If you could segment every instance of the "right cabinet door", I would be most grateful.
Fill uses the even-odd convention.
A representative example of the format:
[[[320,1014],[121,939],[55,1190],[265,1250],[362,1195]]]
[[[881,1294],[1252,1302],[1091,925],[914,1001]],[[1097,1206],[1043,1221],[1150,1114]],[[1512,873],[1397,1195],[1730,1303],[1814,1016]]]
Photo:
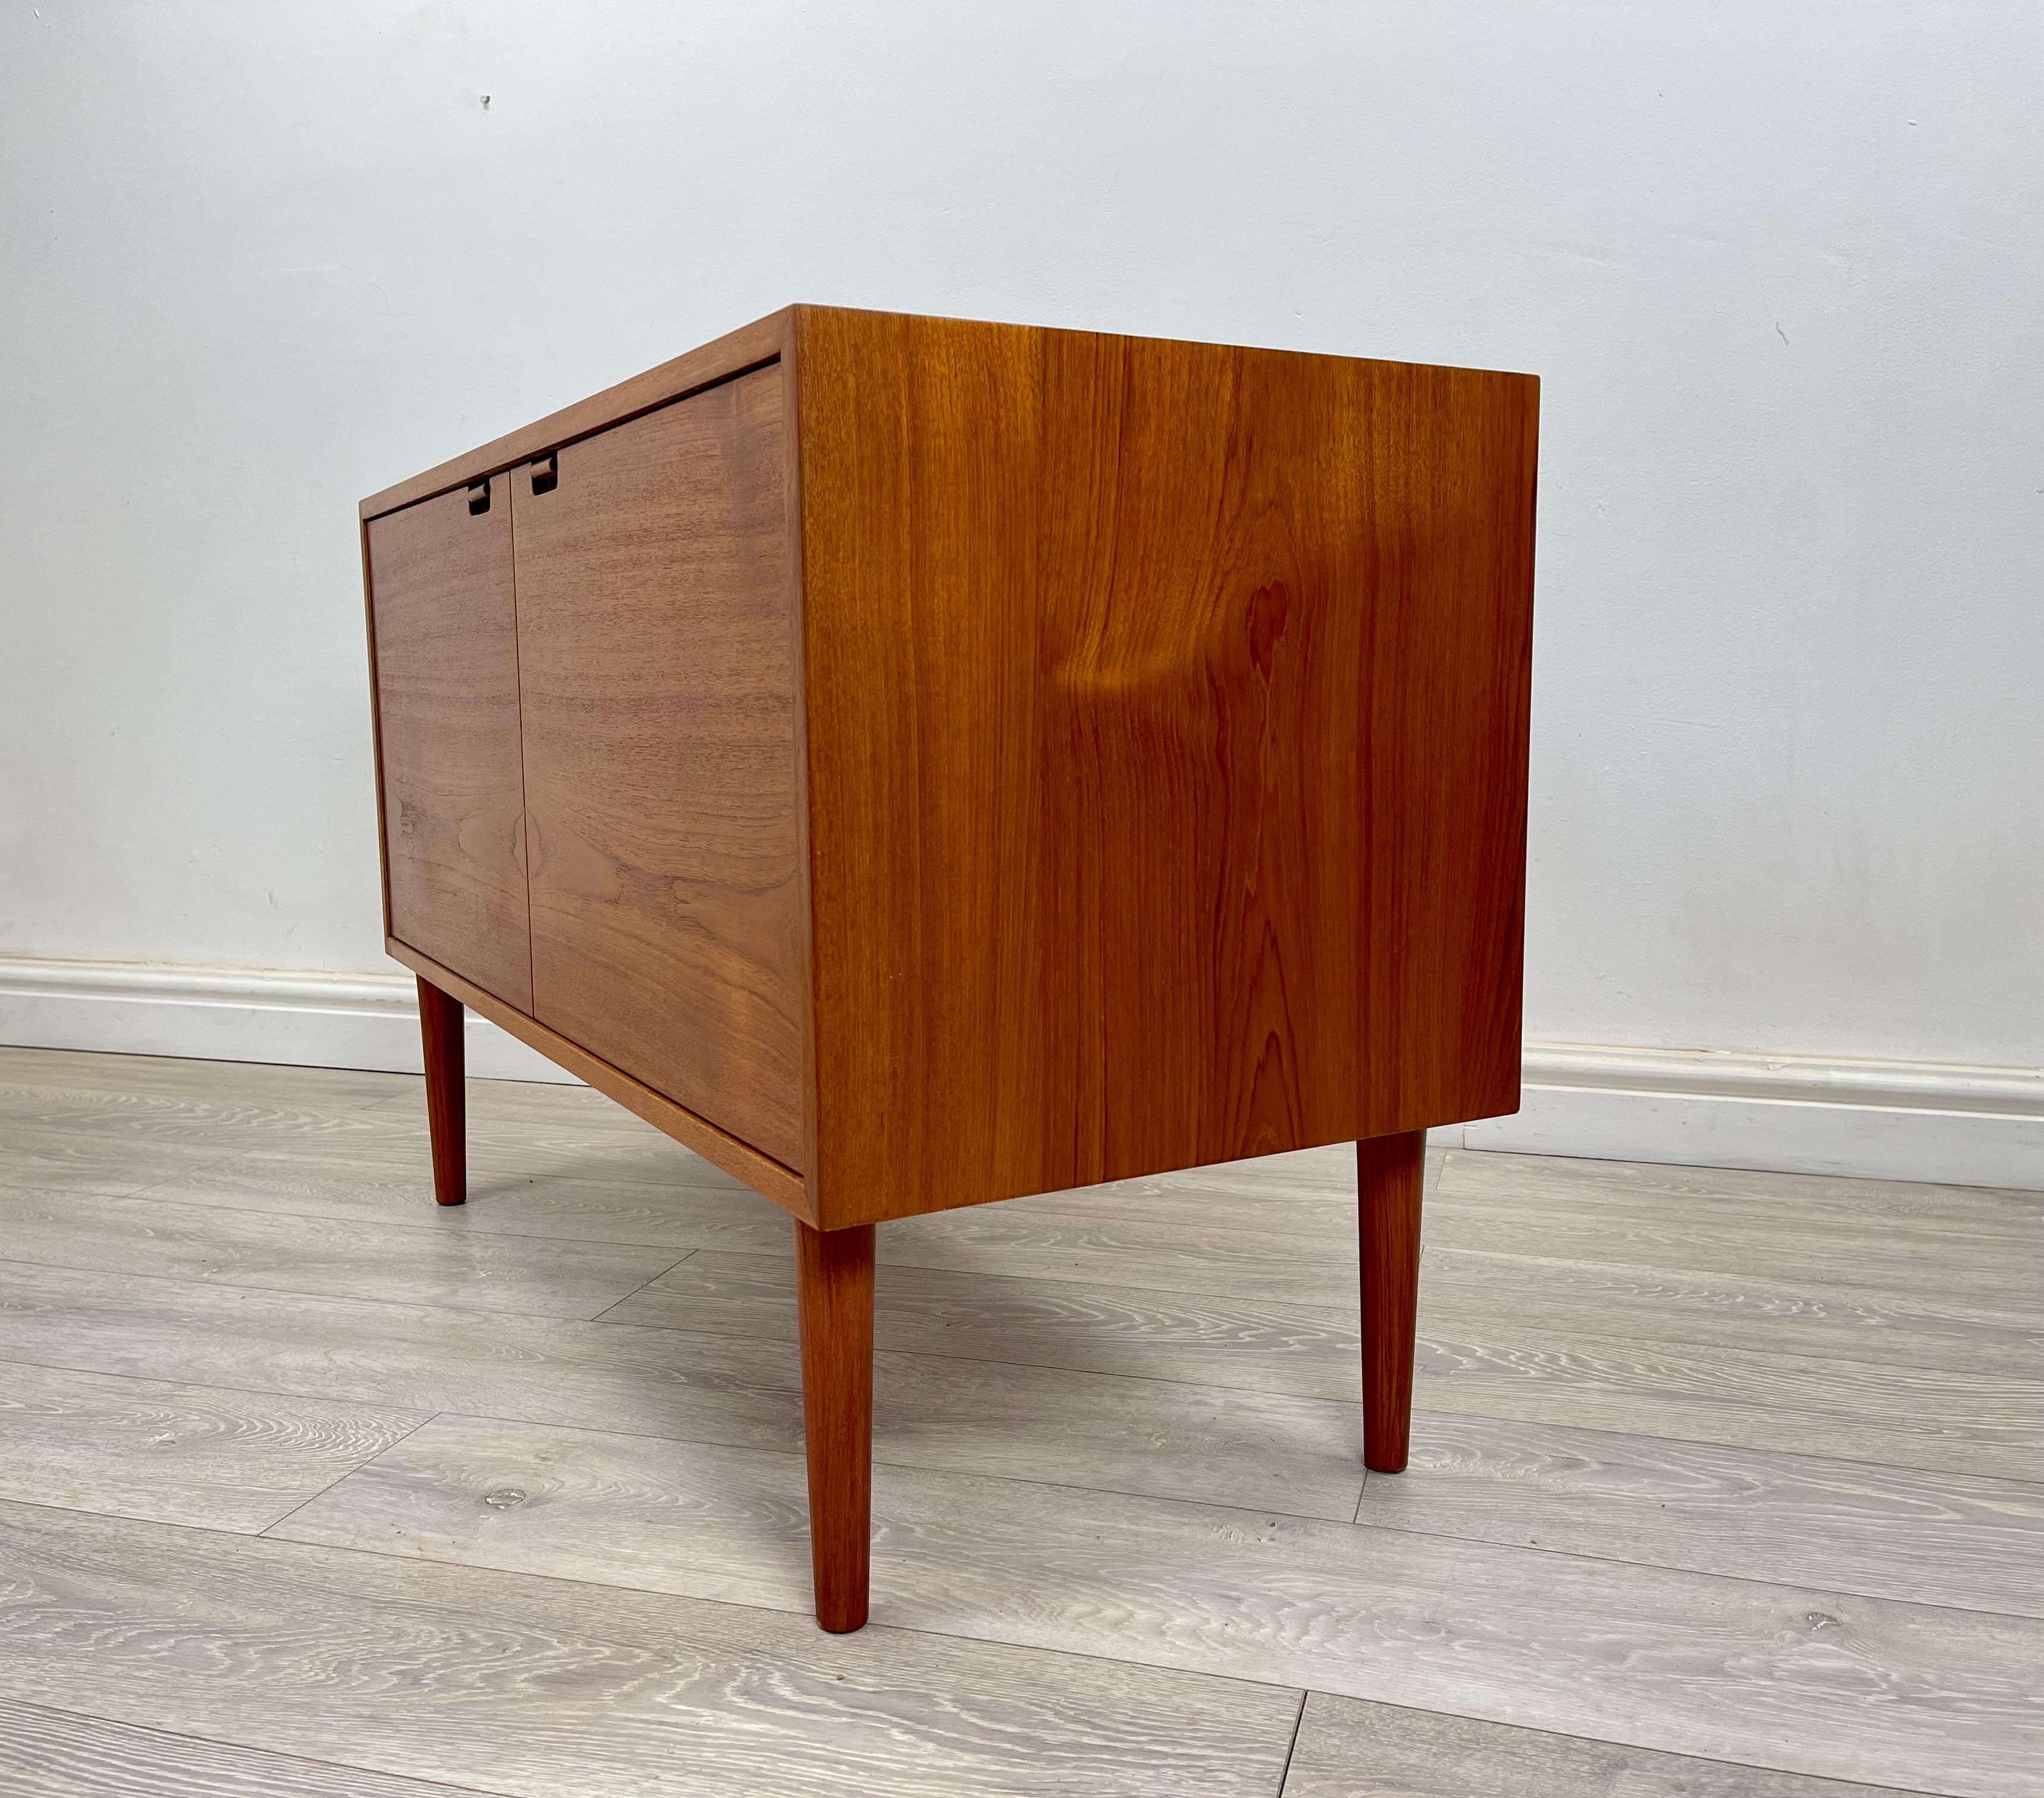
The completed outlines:
[[[528,467],[512,474],[536,1017],[742,1141],[799,1171],[803,1166],[802,935],[797,857],[793,594],[786,505],[781,372],[777,366],[743,377],[563,448],[551,488]]]

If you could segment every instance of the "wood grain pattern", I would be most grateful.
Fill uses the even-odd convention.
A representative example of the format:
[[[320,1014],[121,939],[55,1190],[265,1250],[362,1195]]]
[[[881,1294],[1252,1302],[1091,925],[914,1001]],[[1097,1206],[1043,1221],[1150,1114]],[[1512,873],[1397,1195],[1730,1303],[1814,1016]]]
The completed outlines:
[[[317,1398],[285,1397],[0,1362],[0,1498],[223,1529],[258,1531],[424,1422],[425,1414]]]
[[[478,1789],[399,1778],[339,1764],[279,1755],[0,1699],[0,1787],[14,1798],[459,1798]]]
[[[375,521],[367,528],[374,665],[390,931],[521,1010],[530,1010],[532,993],[527,913],[523,780],[521,768],[517,633],[509,497],[500,481],[489,511],[471,516],[466,493],[449,494]]]
[[[683,1146],[798,1216],[808,1217],[810,1208],[802,1176],[625,1071],[603,1060],[536,1020],[530,1018],[395,939],[386,939],[386,952],[626,1108]],[[616,1169],[620,1162],[646,1166],[645,1154],[628,1149],[622,1157],[609,1152],[608,1145],[583,1143],[574,1153],[578,1165],[590,1166],[599,1156]],[[655,1181],[671,1177],[678,1158],[668,1153],[646,1169],[646,1178]]]
[[[145,1156],[138,1156],[134,1141],[107,1131],[56,1127],[21,1127],[10,1124],[0,1157],[0,1189],[60,1190],[116,1193],[130,1191],[177,1172],[196,1171],[224,1158],[229,1151],[217,1145],[202,1146],[185,1143],[152,1143]]]
[[[1536,382],[1523,377],[806,308],[797,311],[817,1074],[816,1221],[832,1226],[1474,1117],[1515,1108]]]
[[[827,1234],[797,1220],[794,1225],[804,1404],[804,1427],[815,1611],[820,1627],[836,1633],[857,1630],[868,1615],[874,1368],[874,1229],[869,1225]]]
[[[1282,1789],[1283,1798],[1904,1798],[1892,1789],[1689,1757],[1309,1692]]]
[[[524,1154],[514,1147],[487,1151],[474,1163],[461,1227],[468,1233],[667,1247],[678,1255],[707,1247],[751,1252],[781,1248],[789,1227],[786,1213],[757,1194],[732,1183],[668,1184],[609,1177],[600,1158],[583,1167],[569,1150]],[[432,1198],[432,1178],[416,1138],[402,1154],[370,1156],[352,1148],[252,1151],[149,1189],[139,1196],[234,1209],[417,1228]],[[567,1167],[566,1174],[548,1171],[546,1162]]]
[[[523,463],[569,443],[766,363],[781,355],[788,340],[791,309],[753,322],[398,483],[362,501],[359,512],[364,521]]]
[[[1422,1263],[1422,1302],[1429,1319],[1443,1321],[1478,1312],[1495,1328],[1554,1332],[1585,1328],[1636,1340],[2027,1377],[2044,1362],[2044,1319],[2021,1308],[1973,1301],[1961,1269],[1949,1269],[1946,1278],[1908,1290],[1858,1285],[1850,1278],[1781,1278],[1751,1268],[1711,1272],[1531,1258],[1430,1247]],[[1765,1269],[1764,1248],[1748,1258]]]
[[[2037,1629],[2031,1621],[1332,1523],[880,1466],[875,1468],[872,1616],[876,1623],[1262,1681],[1810,1773],[1990,1798],[2031,1798],[2044,1730]],[[274,1532],[284,1537],[782,1608],[805,1608],[801,1464],[796,1457],[442,1416],[302,1508]],[[497,1510],[480,1500],[501,1486],[528,1492],[535,1501]]]
[[[1480,1201],[1502,1197],[1557,1201],[1573,1209],[1629,1216],[1644,1210],[1746,1226],[1774,1224],[1800,1228],[1862,1227],[1877,1219],[1883,1228],[2005,1235],[2027,1244],[2044,1241],[2044,1193],[2030,1191],[1733,1169],[1480,1152],[1449,1150],[1443,1167],[1447,1194]]]
[[[590,1318],[672,1265],[678,1253],[667,1247],[536,1240],[508,1235],[474,1235],[443,1213],[416,1211],[409,1227],[194,1204],[162,1198],[0,1190],[0,1243],[13,1261],[212,1281],[255,1289],[375,1297],[477,1311]]]
[[[1895,1598],[2018,1615],[2044,1616],[2044,1491],[2034,1483],[1919,1468],[1505,1420],[1431,1412],[1416,1420],[1408,1478],[1368,1481],[1356,1520],[1369,1524]]]
[[[417,981],[428,1115],[435,1198],[441,1206],[462,1204],[467,1197],[467,1146],[465,1060],[463,1008],[459,1001],[421,977]]]
[[[1847,1231],[1835,1225],[1712,1216],[1677,1206],[1624,1211],[1527,1199],[1484,1200],[1450,1189],[1446,1174],[1439,1203],[1431,1208],[1425,1241],[1429,1253],[1437,1247],[1627,1266],[1737,1274],[1762,1270],[1774,1278],[1811,1284],[1846,1283],[1907,1295],[1964,1294],[1971,1302],[2011,1313],[2033,1306],[2038,1249],[1996,1232],[1976,1236],[1956,1219],[1949,1230],[1909,1229],[1888,1225]]]
[[[1679,1439],[1685,1452],[1721,1446],[1734,1468],[1742,1452],[1851,1461],[1876,1495],[1892,1474],[1900,1493],[1920,1489],[1915,1473],[1965,1483],[1967,1467],[1992,1478],[2027,1478],[2032,1450],[2019,1438],[2038,1408],[2033,1388],[1955,1373],[1911,1413],[1912,1377],[1890,1366],[1762,1356],[1727,1362],[1646,1342],[1587,1336],[1595,1316],[1579,1319],[1577,1335],[1527,1338],[1503,1329],[1472,1297],[1470,1307],[1453,1318],[1428,1311],[1427,1335],[1446,1347],[1422,1352],[1418,1430],[1496,1427],[1510,1441],[1516,1424],[1637,1438],[1650,1460],[1656,1437]],[[1218,1388],[1345,1401],[1354,1393],[1358,1343],[1354,1308],[1308,1307],[1127,1286],[901,1266],[882,1261],[877,1281],[876,1332],[882,1350],[1075,1369]],[[787,1270],[775,1257],[701,1251],[604,1316],[609,1320],[713,1332],[791,1337],[793,1305]],[[1500,1307],[1530,1270],[1512,1266],[1493,1275]],[[1946,1412],[1996,1431],[1988,1440],[1938,1424]],[[1869,1529],[1892,1529],[1898,1511],[1878,1498]],[[1280,1508],[1330,1516],[1320,1497]]]
[[[1356,1146],[1361,1273],[1360,1337],[1366,1466],[1374,1473],[1397,1473],[1406,1466],[1412,1409],[1413,1362],[1419,1283],[1425,1135],[1424,1131],[1360,1140]]]
[[[194,1097],[236,1103],[305,1104],[329,1112],[378,1104],[417,1088],[417,1077],[400,1074],[110,1053],[0,1046],[0,1090],[74,1093],[124,1099]]]
[[[1424,1792],[1427,1769],[1471,1789],[1832,1798],[1824,1775],[1942,1792],[2035,1790],[2038,1297],[2002,1277],[2030,1261],[2034,1201],[1940,1189],[1461,1154],[1447,1193],[1430,1193],[1418,1405],[1404,1475],[1361,1485],[1352,1148],[1315,1151],[891,1223],[878,1270],[874,1622],[852,1637],[821,1636],[809,1619],[793,1262],[782,1213],[590,1090],[473,1085],[471,1202],[432,1208],[419,1079],[0,1049],[0,1173],[18,1158],[144,1195],[111,1208],[31,1193],[66,1251],[110,1270],[0,1264],[0,1355],[35,1389],[6,1416],[29,1446],[5,1463],[33,1506],[0,1508],[0,1688],[158,1730],[225,1738],[296,1769],[373,1750],[389,1778],[491,1780],[521,1796],[740,1789],[1108,1791],[1201,1789],[1182,1714],[1230,1755],[1216,1704],[1267,1700],[1271,1730],[1213,1788],[1273,1792],[1302,1685],[1384,1699],[1412,1731],[1316,1759],[1310,1717],[1292,1771]],[[244,1289],[216,1277],[286,1253],[302,1222],[313,1250],[298,1266],[403,1295],[417,1237],[509,1239],[535,1274],[557,1244],[648,1242],[690,1258],[594,1322]],[[237,1481],[288,1499],[310,1462],[371,1446],[348,1417],[471,1419],[420,1461],[378,1455],[375,1504],[342,1519],[375,1554],[251,1542]],[[135,1212],[162,1197],[192,1281],[137,1273]],[[1677,1245],[1716,1270],[1557,1258],[1532,1224],[1546,1214],[1565,1247]],[[1100,1695],[1159,1659],[1293,1688],[1220,1683]],[[30,1722],[15,1783],[65,1777],[79,1752]],[[596,1577],[655,1585],[721,1581],[718,1605],[563,1579],[578,1554]],[[198,1205],[252,1215],[274,1247],[252,1243],[184,1227]],[[660,1708],[678,1644],[716,1663],[678,1709]],[[206,1525],[190,1533],[51,1508],[127,1503]],[[628,1643],[641,1623],[665,1633],[616,1678],[578,1645]],[[382,1552],[433,1553],[544,1567],[544,1581]],[[1009,1706],[1016,1665],[1047,1672],[1040,1713]],[[787,1677],[803,1648],[870,1658]],[[1915,1286],[1854,1283],[1916,1258]],[[978,1647],[966,1635],[1061,1643],[1055,1651]],[[1981,1454],[2019,1479],[1958,1471]],[[344,1249],[320,1219],[363,1225]]]
[[[1556,1420],[1524,1421],[1424,1409],[1412,1427],[1412,1477],[1369,1482],[1358,1519],[1389,1527],[1628,1558],[1752,1579],[1785,1578],[1880,1596],[2027,1614],[2038,1608],[2040,1492],[2034,1485],[1948,1471],[1938,1443],[1862,1423],[1846,1443],[1873,1456],[1897,1447],[1929,1466],[1821,1458],[1808,1454],[1573,1427],[1565,1395],[1552,1407]],[[882,1350],[1119,1373],[1139,1377],[1347,1399],[1353,1391],[1358,1347],[1353,1316],[1123,1288],[882,1266],[877,1285],[876,1337]],[[787,1339],[793,1331],[793,1299],[787,1270],[778,1257],[699,1252],[605,1315],[605,1319]],[[1339,1516],[1327,1493],[1272,1501],[1298,1514]]]
[[[1297,1711],[1297,1695],[1231,1681],[879,1630],[833,1638],[801,1617],[239,1537],[9,1506],[0,1512],[9,1578],[0,1592],[0,1680],[14,1697],[148,1727],[232,1740],[265,1753],[339,1760],[397,1777],[486,1786],[530,1798],[830,1798],[862,1791],[935,1798],[1265,1798],[1276,1788]]]
[[[802,1440],[800,1365],[793,1340],[752,1342],[724,1335],[225,1287],[218,1285],[0,1262],[0,1356],[48,1365],[432,1411],[455,1411],[800,1454]],[[1356,1406],[1064,1371],[890,1354],[877,1366],[875,1431],[879,1458],[1008,1477],[1057,1479],[1105,1489],[1174,1495],[1343,1519],[1352,1516],[1362,1481]]]
[[[564,1036],[792,1169],[805,1162],[801,1035],[804,931],[797,855],[793,598],[787,548],[782,387],[777,368],[743,377],[562,450],[556,489],[538,496],[513,475],[526,778],[533,844],[531,878],[535,1017]]]

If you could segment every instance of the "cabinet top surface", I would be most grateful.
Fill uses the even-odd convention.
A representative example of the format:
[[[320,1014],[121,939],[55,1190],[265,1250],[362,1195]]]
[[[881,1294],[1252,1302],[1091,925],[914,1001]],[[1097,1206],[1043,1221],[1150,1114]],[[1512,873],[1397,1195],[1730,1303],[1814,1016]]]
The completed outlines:
[[[567,443],[795,352],[802,321],[819,313],[860,310],[796,305],[783,309],[373,494],[360,502],[359,515],[365,521],[478,480],[558,448]],[[1130,334],[1028,326],[982,321],[990,331],[1028,331],[1042,337],[1114,339],[1150,342],[1194,340],[1138,338]],[[1266,347],[1216,344],[1210,348],[1244,348],[1335,364],[1370,360],[1389,366],[1428,366]],[[1496,378],[1537,382],[1537,376],[1497,372]]]

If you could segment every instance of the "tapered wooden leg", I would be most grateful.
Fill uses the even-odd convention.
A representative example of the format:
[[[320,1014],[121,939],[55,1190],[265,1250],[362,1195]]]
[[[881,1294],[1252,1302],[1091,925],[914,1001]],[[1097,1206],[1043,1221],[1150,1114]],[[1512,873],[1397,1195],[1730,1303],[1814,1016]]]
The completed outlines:
[[[1364,1139],[1357,1143],[1362,1284],[1361,1324],[1366,1466],[1370,1470],[1387,1473],[1401,1472],[1408,1464],[1426,1135],[1424,1130]]]
[[[417,982],[423,1043],[428,1112],[436,1197],[440,1205],[455,1205],[466,1202],[466,1170],[463,1008],[459,1001],[421,978]]]
[[[795,1221],[799,1317],[816,1616],[823,1629],[836,1633],[857,1630],[867,1620],[870,1557],[874,1231],[871,1224],[820,1232],[798,1220]]]

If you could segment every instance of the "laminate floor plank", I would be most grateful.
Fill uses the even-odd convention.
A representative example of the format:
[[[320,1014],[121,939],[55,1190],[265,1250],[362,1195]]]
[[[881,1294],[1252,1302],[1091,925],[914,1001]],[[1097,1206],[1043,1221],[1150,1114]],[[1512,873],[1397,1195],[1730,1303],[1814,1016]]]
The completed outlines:
[[[1765,1270],[1708,1272],[1582,1262],[1434,1247],[1422,1258],[1421,1316],[1478,1313],[1501,1327],[1547,1331],[1584,1330],[1605,1336],[1844,1360],[2030,1377],[2044,1363],[2044,1320],[2034,1308],[1972,1302],[1961,1289],[1931,1293],[1862,1286],[1846,1281],[1788,1281]]]
[[[1654,1343],[1584,1335],[1496,1331],[1478,1319],[1431,1320],[1422,1312],[1414,1377],[1414,1411],[1585,1426],[1693,1441],[2027,1481],[2036,1475],[2044,1443],[2044,1382],[2037,1378]]]
[[[471,1078],[465,1085],[468,1118],[479,1124],[518,1128],[540,1127],[555,1131],[589,1131],[659,1135],[654,1128],[606,1096],[586,1085]],[[425,1127],[426,1115],[423,1078],[413,1078],[405,1088],[378,1098],[373,1108]]]
[[[1427,1208],[1485,1220],[1500,1204],[1581,1224],[1677,1224],[1749,1249],[1780,1234],[1804,1249],[1812,1233],[1828,1241],[1865,1227],[1904,1239],[2044,1251],[2044,1199],[2034,1193],[1589,1161],[1438,1149],[1428,1153]],[[1354,1231],[1356,1176],[1352,1147],[1341,1145],[1005,1201],[1003,1208],[1023,1216],[1097,1215],[1223,1229],[1251,1227],[1288,1207],[1286,1227]]]
[[[1356,1519],[1366,1524],[1926,1603],[2044,1617],[2044,1485],[1797,1454],[1768,1452],[1561,1426],[1427,1412],[1415,1416],[1410,1465],[1404,1476],[1370,1479]]]
[[[354,1135],[371,1141],[391,1134],[389,1124],[367,1112],[282,1105],[213,1096],[102,1094],[16,1090],[0,1093],[0,1131],[21,1126],[129,1137],[142,1147],[156,1140],[186,1141],[225,1152],[263,1141],[330,1139],[338,1145]]]
[[[1754,1578],[1783,1577],[1932,1603],[2027,1612],[2036,1610],[2044,1535],[2038,1486],[1950,1473],[1941,1441],[1911,1441],[1911,1449],[1936,1471],[1894,1465],[1888,1458],[1838,1462],[1782,1452],[1421,1409],[1416,1416],[1412,1469],[1403,1480],[1372,1480],[1363,1496],[1362,1519],[1443,1534],[1600,1554]],[[964,1278],[915,1269],[882,1268],[877,1283],[876,1335],[882,1348],[1316,1393],[1348,1403],[1358,1383],[1358,1349],[1354,1327],[1225,1300],[1203,1301],[1097,1285]],[[793,1277],[780,1258],[705,1253],[692,1256],[604,1318],[794,1340]],[[1870,1454],[1895,1443],[1887,1427],[1853,1431],[1843,1439]]]
[[[1096,1216],[1023,1209],[1016,1201],[889,1221],[876,1233],[878,1262],[974,1274],[1002,1274],[1338,1307],[1360,1301],[1353,1226],[1345,1249],[1337,1253],[1332,1232],[1303,1227],[1288,1231],[1270,1227],[1196,1225],[1151,1219],[1120,1220],[1103,1210]]]
[[[250,1151],[144,1189],[140,1196],[263,1212],[411,1227],[426,1224],[472,1233],[670,1247],[680,1252],[712,1246],[792,1254],[789,1214],[747,1188],[537,1177],[522,1172],[515,1151],[471,1151],[467,1201],[459,1207],[436,1208],[429,1156],[422,1141],[417,1154],[384,1160],[326,1147]]]
[[[1457,1149],[1448,1151],[1439,1184],[1444,1202],[1461,1199],[1558,1200],[1573,1206],[1600,1205],[1619,1212],[1708,1214],[1731,1218],[1744,1212],[1758,1222],[1777,1221],[1806,1229],[1832,1224],[1853,1231],[1870,1225],[2006,1231],[2030,1241],[2044,1227],[2044,1194],[2036,1191],[1489,1152]]]
[[[1892,1789],[1694,1758],[1313,1692],[1308,1697],[1282,1791],[1284,1798],[1904,1798]]]
[[[1109,1211],[1035,1208],[1035,1201],[1012,1201],[893,1221],[878,1237],[880,1260],[901,1265],[1108,1283],[1342,1308],[1359,1302],[1353,1220],[1339,1227],[1304,1216],[1283,1225],[1252,1216],[1223,1225],[1205,1219],[1120,1218]],[[1776,1282],[1820,1285],[1835,1282],[1891,1294],[1899,1300],[1983,1306],[2016,1321],[2038,1319],[2036,1257],[1966,1239],[1887,1243],[1880,1231],[1869,1231],[1866,1249],[1845,1231],[1778,1231],[1770,1235],[1673,1217],[1662,1224],[1572,1220],[1533,1205],[1450,1206],[1443,1200],[1424,1210],[1424,1255],[1448,1251],[1509,1254],[1533,1260],[1741,1276],[1759,1271]]]
[[[1415,1373],[1415,1413],[1447,1412],[1595,1427],[1744,1447],[1873,1461],[2019,1480],[2034,1476],[2044,1443],[2044,1381],[2033,1376],[1853,1362],[1497,1327],[1477,1306],[1445,1314],[1422,1303]],[[1024,1281],[882,1262],[875,1285],[878,1339],[923,1353],[1051,1365],[1082,1363],[1104,1370],[1252,1389],[1287,1389],[1339,1401],[1359,1389],[1359,1355],[1351,1327],[1331,1314],[1089,1283]],[[603,1320],[728,1330],[791,1339],[788,1276],[775,1257],[692,1256]]]
[[[50,1266],[214,1281],[254,1289],[436,1304],[458,1309],[582,1318],[593,1316],[657,1275],[678,1258],[671,1247],[541,1240],[476,1232],[425,1212],[413,1227],[292,1216],[142,1197],[0,1191],[0,1239],[10,1258]]]
[[[229,1535],[6,1506],[0,1516],[8,1578],[0,1588],[0,1678],[16,1699],[287,1756],[347,1762],[397,1778],[474,1786],[521,1798],[828,1798],[851,1792],[935,1798],[1265,1798],[1277,1789],[1298,1712],[1297,1693],[1217,1677],[870,1627],[855,1635],[826,1636],[806,1616]]]
[[[1212,1164],[1088,1187],[999,1201],[1003,1209],[1022,1216],[1109,1214],[1125,1219],[1208,1227],[1245,1229],[1270,1224],[1353,1235],[1357,1224],[1357,1170],[1354,1144],[1345,1143],[1225,1163]],[[1450,1151],[1431,1147],[1426,1154],[1424,1192],[1434,1193]]]
[[[151,1143],[144,1150],[120,1135],[68,1130],[59,1126],[19,1124],[10,1121],[0,1126],[0,1192],[20,1189],[123,1194],[184,1173],[195,1172],[231,1154],[232,1149],[171,1142]]]
[[[586,1087],[471,1082],[469,1205],[436,1208],[418,1078],[0,1048],[0,1331],[1,1790],[217,1793],[361,1792],[366,1798],[636,1798],[642,1794],[1276,1792],[1377,1792],[1528,1798],[2041,1796],[2038,1468],[2044,1435],[2044,1206],[2037,1194],[1431,1150],[1412,1466],[1364,1484],[1360,1465],[1354,1152],[1347,1144],[897,1222],[879,1232],[874,1619],[859,1636],[827,1638],[812,1624],[790,1230],[785,1215]]]
[[[255,1533],[425,1422],[426,1415],[329,1399],[270,1394],[0,1362],[0,1498],[136,1518]]]
[[[1987,1798],[2034,1792],[2044,1746],[2044,1675],[2033,1620],[1271,1514],[884,1466],[875,1476],[873,1619],[887,1626],[1269,1682],[1807,1774]],[[809,1603],[803,1470],[800,1457],[442,1416],[303,1507],[270,1533],[275,1537],[796,1611]]]
[[[792,1451],[802,1443],[798,1357],[794,1344],[675,1331],[259,1292],[207,1284],[0,1263],[0,1356],[49,1366],[316,1397],[425,1412],[450,1410]],[[891,1354],[877,1358],[874,1454],[881,1460],[1279,1508],[1323,1517],[1351,1517],[1363,1480],[1359,1408],[1349,1404],[1073,1372]]]
[[[1009,1275],[975,1274],[886,1263],[877,1273],[876,1329],[885,1347],[1346,1400],[1358,1391],[1359,1340],[1355,1306],[1315,1306]],[[1604,1332],[1638,1343],[1725,1348],[2031,1379],[2044,1363],[2044,1334],[1989,1312],[1907,1305],[1879,1294],[1562,1264],[1530,1266],[1508,1258],[1462,1256],[1444,1251],[1422,1262],[1421,1328],[1452,1335],[1481,1326],[1506,1335]],[[790,1339],[794,1331],[793,1257],[778,1243],[762,1254],[704,1247],[603,1315],[606,1320]]]
[[[339,1108],[365,1108],[422,1085],[421,1077],[385,1072],[0,1046],[0,1090],[32,1089],[137,1097],[150,1094],[217,1098],[229,1103],[255,1102]]]
[[[1663,1213],[1570,1206],[1546,1199],[1449,1197],[1445,1171],[1442,1197],[1426,1211],[1423,1227],[1424,1247],[1511,1254],[1553,1260],[1732,1273],[1763,1269],[1775,1279],[1807,1283],[1833,1281],[1905,1293],[1961,1296],[2032,1318],[2038,1316],[2038,1247],[2004,1232],[1892,1226],[1872,1219],[1858,1228],[1842,1224],[1769,1225],[1755,1220],[1670,1205]]]
[[[13,1798],[465,1798],[480,1788],[396,1777],[355,1767],[279,1755],[0,1699],[0,1789]]]
[[[18,1128],[52,1136],[60,1134],[100,1140],[110,1155],[126,1151],[142,1168],[163,1148],[222,1158],[245,1154],[286,1159],[302,1143],[345,1154],[364,1168],[410,1169],[430,1158],[430,1139],[425,1124],[402,1113],[372,1108],[348,1112],[164,1101],[138,1101],[129,1105],[78,1099],[51,1105],[48,1118],[24,1121]],[[506,1175],[745,1190],[693,1151],[657,1132],[471,1121],[466,1133],[471,1166]],[[158,1181],[178,1170],[175,1163],[156,1174]]]

